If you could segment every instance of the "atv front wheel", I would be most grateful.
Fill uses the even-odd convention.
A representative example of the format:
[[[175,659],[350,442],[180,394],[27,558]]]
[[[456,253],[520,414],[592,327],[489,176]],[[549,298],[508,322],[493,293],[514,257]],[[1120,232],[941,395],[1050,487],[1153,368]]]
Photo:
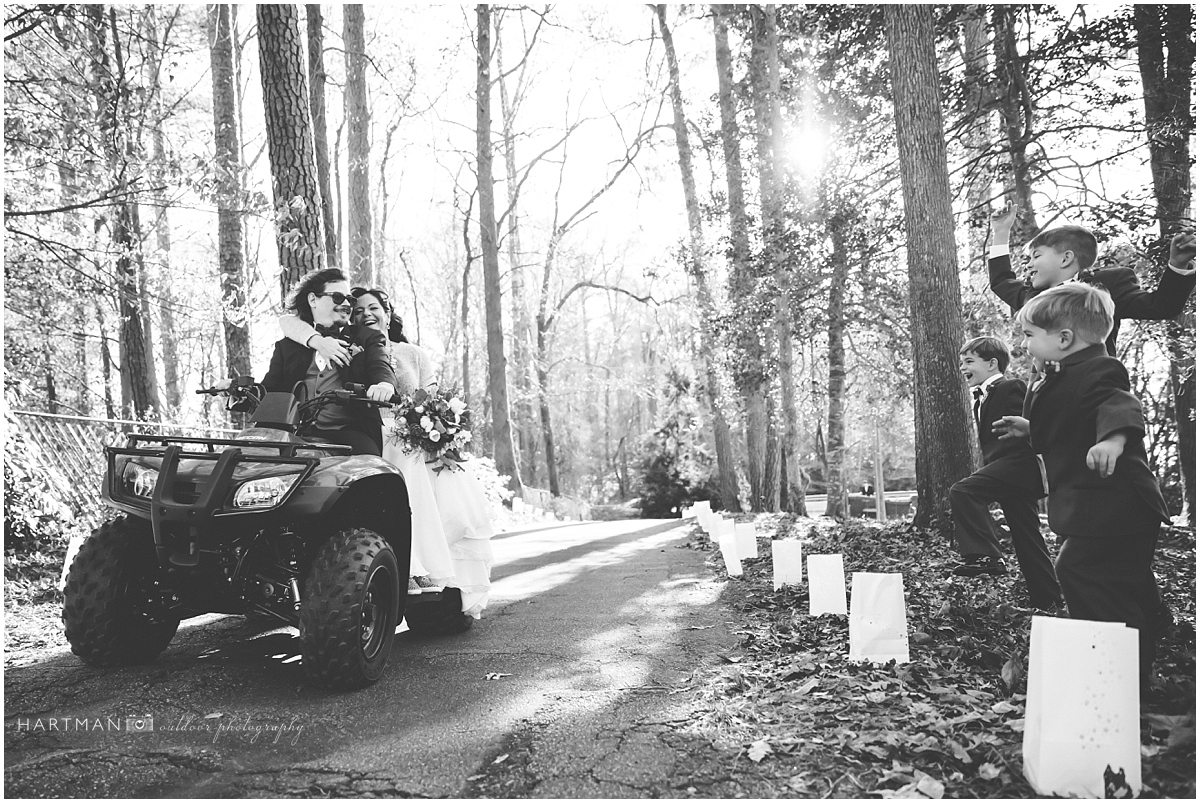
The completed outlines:
[[[89,665],[105,668],[152,662],[166,648],[177,630],[180,619],[167,613],[156,584],[161,576],[150,524],[140,519],[120,517],[103,525],[82,543],[70,568],[64,590],[63,618],[65,633],[73,652]]]
[[[400,588],[398,563],[391,547],[381,536],[368,529],[357,528],[338,532],[320,548],[305,583],[299,630],[303,665],[310,680],[326,688],[351,689],[364,687],[379,679],[387,663],[397,627]]]

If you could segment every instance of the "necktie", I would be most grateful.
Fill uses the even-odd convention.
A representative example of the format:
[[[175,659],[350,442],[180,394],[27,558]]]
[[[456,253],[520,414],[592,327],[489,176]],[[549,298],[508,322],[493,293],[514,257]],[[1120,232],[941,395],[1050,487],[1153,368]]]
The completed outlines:
[[[974,418],[977,424],[980,422],[980,412],[982,400],[984,393],[983,389],[979,387],[972,388],[973,402],[973,408]]]

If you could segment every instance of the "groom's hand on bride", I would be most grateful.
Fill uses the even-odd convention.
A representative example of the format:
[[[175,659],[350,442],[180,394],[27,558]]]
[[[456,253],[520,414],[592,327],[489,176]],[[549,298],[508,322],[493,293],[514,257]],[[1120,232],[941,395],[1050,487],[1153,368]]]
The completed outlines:
[[[338,367],[348,366],[351,360],[351,354],[346,343],[334,337],[318,335],[309,338],[308,345],[332,364]]]

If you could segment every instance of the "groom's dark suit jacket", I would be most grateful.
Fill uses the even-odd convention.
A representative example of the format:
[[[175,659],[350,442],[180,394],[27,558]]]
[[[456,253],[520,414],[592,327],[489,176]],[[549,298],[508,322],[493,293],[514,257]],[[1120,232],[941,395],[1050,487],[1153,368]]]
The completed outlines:
[[[1049,488],[1048,512],[1050,528],[1061,537],[1117,536],[1144,531],[1158,521],[1169,523],[1170,517],[1156,480],[1148,465],[1144,442],[1144,421],[1140,401],[1131,393],[1127,371],[1121,362],[1106,355],[1103,345],[1097,344],[1063,358],[1059,370],[1033,385],[1025,400],[1025,417],[1030,420],[1032,449],[1043,457]],[[1128,437],[1113,474],[1106,478],[1086,466],[1086,456],[1091,447],[1108,436],[1122,430]]]
[[[386,340],[383,334],[374,329],[358,325],[349,325],[340,330],[335,336],[362,349],[352,357],[349,366],[338,369],[343,383],[348,382],[360,383],[368,386],[383,382],[397,385]],[[262,383],[268,392],[292,392],[296,384],[305,379],[315,354],[315,350],[285,338],[276,342],[269,369]],[[378,407],[355,403],[349,408],[356,422],[355,428],[366,434],[382,447],[382,423]]]

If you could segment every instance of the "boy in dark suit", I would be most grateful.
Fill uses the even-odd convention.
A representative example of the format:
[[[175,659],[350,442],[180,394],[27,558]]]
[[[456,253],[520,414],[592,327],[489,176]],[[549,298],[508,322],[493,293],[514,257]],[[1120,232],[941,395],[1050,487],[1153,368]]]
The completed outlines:
[[[1096,240],[1090,231],[1080,226],[1068,225],[1042,231],[1026,245],[1032,275],[1025,282],[1018,279],[1012,269],[1009,254],[1009,234],[1017,212],[1010,204],[992,217],[992,244],[987,255],[991,290],[1015,312],[1043,290],[1073,279],[1104,287],[1109,293],[1115,305],[1113,328],[1105,342],[1107,353],[1114,357],[1117,334],[1121,319],[1164,320],[1174,318],[1182,312],[1195,285],[1195,235],[1189,231],[1176,234],[1171,241],[1168,270],[1164,271],[1157,289],[1151,292],[1142,288],[1134,271],[1126,267],[1092,268],[1097,252]]]
[[[1142,406],[1131,390],[1125,366],[1105,353],[1104,343],[1113,326],[1114,302],[1105,290],[1078,282],[1052,287],[1029,301],[1018,314],[1028,351],[1045,370],[1026,396],[1023,417],[1006,416],[996,424],[1006,438],[1027,436],[1042,462],[1047,489],[1050,527],[1062,540],[1055,568],[1071,618],[1123,622],[1139,630],[1141,673],[1148,679],[1155,652],[1153,618],[1162,605],[1152,565],[1160,525],[1171,518],[1146,458]]]
[[[978,472],[956,483],[949,491],[957,545],[964,562],[953,571],[958,576],[1000,575],[1006,571],[988,505],[999,502],[1009,528],[1017,561],[1026,580],[1032,607],[1049,610],[1062,602],[1051,559],[1039,527],[1038,500],[1044,495],[1036,460],[1027,440],[1000,439],[991,424],[1006,415],[1020,415],[1026,391],[1026,384],[1018,379],[1005,379],[1004,374],[1010,360],[1009,348],[998,338],[985,336],[972,339],[960,350],[960,368],[972,393],[974,414],[984,465]]]

